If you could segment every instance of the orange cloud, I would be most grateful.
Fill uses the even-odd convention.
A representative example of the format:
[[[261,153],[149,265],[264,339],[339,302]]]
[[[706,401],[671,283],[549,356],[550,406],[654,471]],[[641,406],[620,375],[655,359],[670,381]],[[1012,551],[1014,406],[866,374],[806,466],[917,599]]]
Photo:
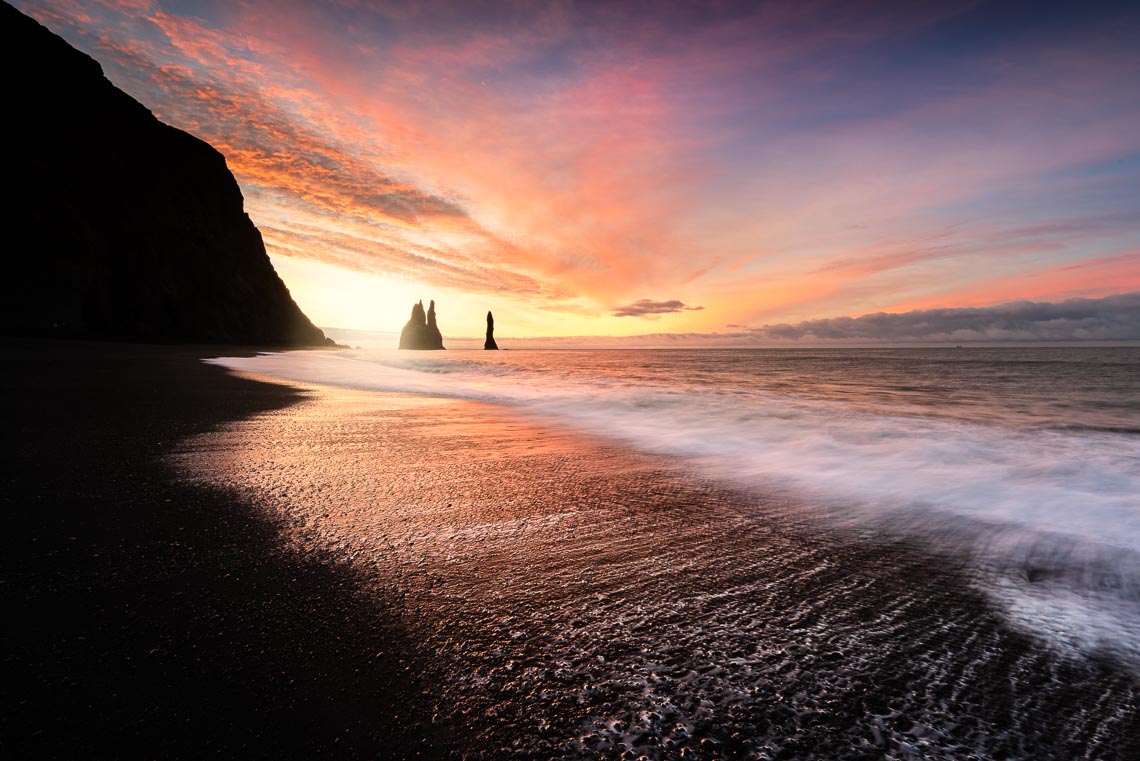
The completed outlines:
[[[1040,301],[1053,301],[1080,297],[1093,298],[1140,290],[1140,249],[1133,251],[1052,266],[1004,277],[991,279],[972,287],[960,288],[936,296],[891,304],[885,307],[884,311],[899,312],[949,306],[982,306],[1018,299],[1030,299]]]

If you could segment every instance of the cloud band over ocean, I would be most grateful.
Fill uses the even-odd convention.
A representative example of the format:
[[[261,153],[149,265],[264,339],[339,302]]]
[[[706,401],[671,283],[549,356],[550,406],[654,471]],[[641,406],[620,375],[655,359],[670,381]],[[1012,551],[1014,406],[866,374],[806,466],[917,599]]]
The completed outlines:
[[[1097,299],[1078,298],[1055,303],[1046,302],[1018,301],[986,307],[918,310],[902,313],[874,313],[861,316],[811,320],[793,324],[768,325],[748,330],[748,334],[771,341],[798,341],[811,339],[821,341],[948,342],[1105,341],[1140,341],[1140,291]]]

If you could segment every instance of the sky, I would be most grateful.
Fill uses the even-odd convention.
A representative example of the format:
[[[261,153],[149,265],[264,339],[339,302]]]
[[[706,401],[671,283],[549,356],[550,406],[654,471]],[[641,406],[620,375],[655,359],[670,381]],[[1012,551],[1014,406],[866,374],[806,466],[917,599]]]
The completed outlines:
[[[302,309],[321,327],[398,331],[415,301],[435,299],[443,335],[476,336],[491,308],[499,336],[664,336],[693,341],[899,340],[901,324],[912,340],[1140,339],[1140,298],[1140,287],[1140,3],[1083,2],[534,2],[318,0],[16,0],[15,5],[100,62],[107,76],[166,122],[202,137],[225,154],[276,267]],[[1050,309],[1112,317],[1104,323],[1061,323]],[[1000,334],[1012,314],[1030,326]],[[911,313],[903,322],[877,319],[878,313]]]

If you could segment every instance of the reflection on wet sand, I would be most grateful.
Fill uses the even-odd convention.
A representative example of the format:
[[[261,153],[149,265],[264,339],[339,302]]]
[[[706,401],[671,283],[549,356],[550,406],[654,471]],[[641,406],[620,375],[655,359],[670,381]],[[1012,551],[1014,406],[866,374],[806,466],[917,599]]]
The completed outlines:
[[[423,691],[460,751],[479,756],[569,757],[582,756],[843,758],[1000,756],[1123,758],[1140,750],[1134,679],[1103,665],[1067,660],[1010,629],[971,586],[964,568],[908,542],[826,531],[791,500],[726,490],[692,477],[678,464],[558,430],[490,405],[312,387],[307,402],[186,441],[177,458],[185,476],[234,489],[292,525],[291,542],[368,570],[377,594],[399,602],[404,627],[415,633]]]

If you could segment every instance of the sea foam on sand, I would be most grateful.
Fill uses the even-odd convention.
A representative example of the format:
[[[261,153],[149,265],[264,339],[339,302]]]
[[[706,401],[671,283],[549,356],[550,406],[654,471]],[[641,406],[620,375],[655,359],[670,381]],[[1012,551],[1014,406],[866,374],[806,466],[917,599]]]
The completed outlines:
[[[833,526],[893,532],[915,537],[951,554],[966,551],[975,559],[978,582],[1016,623],[1064,647],[1114,652],[1140,668],[1140,437],[1085,431],[1024,431],[957,421],[871,413],[835,403],[676,382],[654,384],[531,373],[512,367],[465,361],[462,356],[430,359],[380,352],[287,352],[213,360],[231,369],[265,374],[290,380],[503,404],[588,433],[620,441],[638,450],[682,458],[696,473],[736,487],[795,496],[804,510]]]
[[[900,757],[1046,757],[1058,747],[1087,749],[1089,757],[1107,757],[1129,747],[1128,718],[1136,694],[1134,681],[1089,660],[1061,658],[1018,637],[971,587],[970,572],[963,564],[881,530],[833,531],[828,513],[817,513],[791,489],[742,490],[696,476],[688,459],[643,454],[619,440],[582,435],[511,407],[312,385],[306,403],[236,423],[181,443],[178,464],[183,473],[236,491],[286,521],[285,538],[356,567],[390,605],[421,654],[408,663],[449,734],[475,743],[471,757],[590,757],[602,754],[725,756],[842,757],[890,750]]]

